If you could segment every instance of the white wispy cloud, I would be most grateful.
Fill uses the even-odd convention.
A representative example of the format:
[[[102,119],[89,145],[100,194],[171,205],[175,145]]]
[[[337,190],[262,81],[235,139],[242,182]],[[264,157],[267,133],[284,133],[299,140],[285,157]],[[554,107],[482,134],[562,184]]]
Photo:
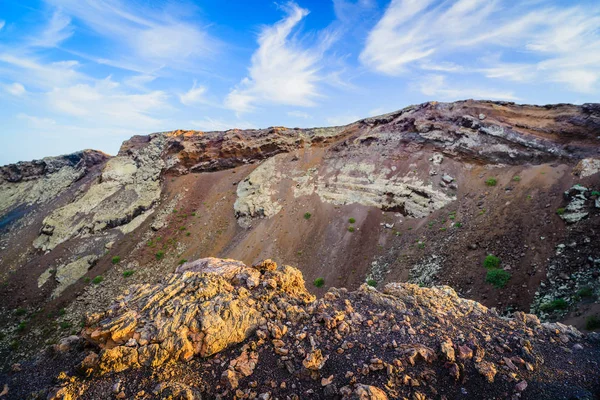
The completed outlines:
[[[25,113],[20,113],[16,115],[18,119],[24,120],[28,123],[30,127],[37,128],[44,128],[52,125],[56,125],[56,121],[54,119],[29,115]]]
[[[340,115],[329,117],[326,120],[329,125],[336,126],[340,126],[349,124],[357,121],[361,119],[362,118],[356,115],[348,114],[346,115]]]
[[[75,82],[90,80],[90,78],[78,71],[79,63],[73,60],[68,60],[52,62],[46,62],[33,55],[25,55],[18,53],[0,53],[0,69],[1,75],[40,89],[51,89],[58,86],[63,86],[71,84]]]
[[[360,61],[372,70],[389,75],[400,75],[412,70],[419,69],[449,72],[478,72],[489,78],[533,82],[557,82],[569,85],[573,91],[590,92],[598,89],[597,84],[600,79],[600,7],[538,2],[524,2],[516,3],[505,0],[460,0],[453,2],[439,2],[432,0],[392,0],[383,16],[369,34],[365,46],[360,55]],[[514,58],[515,53],[528,61],[515,63],[501,60]],[[487,59],[484,52],[494,48],[499,55]]]
[[[121,50],[116,54],[111,54],[109,59],[105,60],[107,64],[125,66],[130,64],[132,69],[152,68],[163,65],[176,69],[193,67],[193,59],[214,54],[218,41],[210,36],[196,24],[189,23],[180,18],[176,18],[154,6],[143,6],[139,3],[116,0],[45,0],[92,29],[98,35],[113,42],[113,48]]]
[[[148,90],[146,85],[156,80],[156,76],[143,74],[132,76],[123,80],[123,82],[125,85],[138,90],[146,91]]]
[[[286,113],[288,116],[306,119],[310,119],[312,118],[311,115],[305,112],[297,110],[292,110],[294,111],[289,111]]]
[[[197,85],[197,83],[194,79],[193,86],[188,91],[184,93],[179,95],[180,102],[187,106],[203,102],[204,100],[204,96],[207,90],[206,87]]]
[[[43,30],[43,31],[31,39],[31,45],[41,47],[54,47],[70,37],[73,33],[73,29],[70,25],[71,19],[65,15],[60,11],[55,11],[47,25]]]
[[[4,87],[5,91],[14,96],[20,96],[25,95],[26,91],[25,87],[21,84],[17,82],[15,82],[9,85],[4,85]]]
[[[0,20],[0,29],[1,31],[4,27],[6,23],[4,20]]]
[[[273,103],[283,105],[306,106],[314,106],[316,98],[320,96],[317,84],[320,80],[319,71],[320,67],[319,62],[323,58],[323,53],[331,43],[332,37],[324,33],[320,39],[320,44],[314,47],[303,47],[293,34],[294,29],[309,12],[291,1],[283,7],[286,13],[286,17],[274,25],[263,28],[258,38],[259,47],[252,57],[248,76],[243,79],[238,86],[229,93],[225,100],[226,107],[241,112],[250,111],[258,103]]]
[[[93,84],[80,83],[72,86],[55,88],[46,94],[47,107],[61,114],[85,120],[89,124],[100,124],[104,126],[117,126],[144,130],[155,129],[161,125],[162,120],[153,116],[169,107],[166,94],[161,91],[154,91],[143,94],[129,94],[121,90],[120,85],[109,77],[102,80],[98,80]]]
[[[494,89],[473,87],[463,85],[455,86],[448,84],[445,76],[434,74],[426,76],[416,83],[417,88],[424,94],[434,99],[447,100],[456,100],[468,98],[498,100],[519,100],[513,92]]]
[[[224,131],[237,128],[240,129],[256,129],[255,125],[247,121],[236,120],[232,120],[214,119],[209,117],[205,117],[204,119],[191,121],[191,123],[195,129],[206,131]]]

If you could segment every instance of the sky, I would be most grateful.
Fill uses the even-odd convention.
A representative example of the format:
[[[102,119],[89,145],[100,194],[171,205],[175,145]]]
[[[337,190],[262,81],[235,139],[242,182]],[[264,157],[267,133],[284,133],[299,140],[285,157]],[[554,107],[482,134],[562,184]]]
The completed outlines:
[[[600,102],[600,3],[596,0],[311,0],[284,1],[256,0],[149,1],[131,0],[0,0],[0,165],[92,148],[116,155],[121,143],[133,135],[179,129],[216,130],[277,126],[300,127],[342,125],[430,100],[447,101],[474,98],[533,104]]]

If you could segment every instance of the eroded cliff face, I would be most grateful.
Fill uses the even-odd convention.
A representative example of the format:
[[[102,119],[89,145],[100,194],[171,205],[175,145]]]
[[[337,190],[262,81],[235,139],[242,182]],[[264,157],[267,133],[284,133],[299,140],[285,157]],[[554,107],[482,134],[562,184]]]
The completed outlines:
[[[41,160],[29,162],[22,162],[0,167],[0,215],[5,215],[19,206],[28,206],[45,203],[57,197],[63,191],[85,175],[95,166],[103,164],[108,160],[109,156],[101,152],[90,150],[57,157],[48,157]]]
[[[220,132],[175,131],[134,137],[124,143],[115,158],[93,151],[0,168],[0,266],[3,337],[0,341],[0,353],[13,363],[15,339],[23,343],[20,352],[33,351],[40,338],[51,340],[78,325],[86,311],[103,311],[128,284],[155,285],[187,259],[215,256],[239,259],[250,265],[266,257],[299,265],[308,280],[324,278],[324,288],[309,286],[309,291],[322,296],[329,286],[356,288],[369,279],[381,288],[388,282],[405,281],[429,285],[448,284],[461,293],[505,312],[531,309],[546,319],[569,318],[582,329],[587,317],[598,314],[596,298],[600,293],[600,248],[590,245],[600,240],[600,107],[596,104],[537,106],[481,101],[447,103],[430,102],[340,127],[306,129],[278,127]],[[501,259],[500,268],[512,275],[504,288],[487,283],[482,261],[490,252]],[[554,295],[567,299],[568,308],[542,311],[543,305],[554,300]],[[593,295],[585,298],[568,292],[582,290]],[[66,327],[59,331],[47,329],[54,324]],[[557,254],[561,244],[570,251]]]
[[[599,334],[585,335],[573,328],[559,324],[541,324],[536,316],[517,311],[506,319],[477,302],[461,298],[448,286],[425,288],[405,283],[389,283],[379,291],[365,284],[355,291],[331,288],[319,301],[307,291],[301,272],[292,266],[279,266],[269,259],[250,267],[236,260],[208,258],[185,263],[155,284],[133,285],[104,312],[90,315],[80,335],[66,338],[38,356],[36,361],[23,364],[14,372],[4,376],[10,398],[24,398],[33,393],[37,398],[60,399],[96,399],[114,397],[193,399],[211,398],[264,399],[278,398],[355,399],[385,400],[390,398],[417,399],[484,397],[552,399],[577,397],[591,399],[599,389],[600,369],[584,367],[600,360]]]

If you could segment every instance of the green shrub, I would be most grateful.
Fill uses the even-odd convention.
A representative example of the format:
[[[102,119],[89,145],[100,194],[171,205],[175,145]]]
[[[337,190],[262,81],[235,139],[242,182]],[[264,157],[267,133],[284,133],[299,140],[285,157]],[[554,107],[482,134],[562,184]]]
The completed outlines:
[[[418,248],[423,249],[425,248],[425,243],[423,242],[418,242]]]
[[[103,276],[100,275],[93,278],[91,282],[94,284],[98,284],[102,282],[104,280]]]
[[[181,265],[188,261],[187,259],[180,259],[178,263],[178,265]]]
[[[558,208],[556,211],[557,215],[563,215],[565,212],[565,208]]]
[[[71,326],[71,324],[67,322],[64,321],[59,324],[59,325],[61,329],[66,330],[64,329],[69,329]]]
[[[66,314],[66,310],[63,308],[62,308],[58,311],[58,315],[61,316],[67,315]]]
[[[162,260],[164,258],[165,252],[161,250],[162,251],[158,251],[155,255],[157,260]]]
[[[556,310],[564,310],[568,308],[568,303],[563,299],[559,298],[547,303],[545,303],[540,306],[540,310],[541,310],[545,312],[552,312]]]
[[[17,325],[17,331],[21,332],[25,330],[26,328],[26,323],[24,322],[22,322]]]
[[[487,271],[486,278],[486,282],[491,284],[497,288],[504,288],[507,283],[511,277],[510,273],[501,269],[496,268],[492,268]]]
[[[486,180],[485,183],[488,186],[496,186],[497,184],[497,179],[495,178],[490,178]]]
[[[598,317],[594,316],[591,316],[586,319],[586,329],[589,330],[595,330],[599,328],[600,328],[600,320]]]
[[[186,232],[186,236],[189,236],[187,237],[191,236],[191,232],[187,231],[189,232]]]
[[[372,287],[376,287],[377,285],[377,281],[373,279],[369,279],[368,281],[367,279],[367,284]]]
[[[324,279],[325,278],[320,277],[318,278],[316,278],[313,283],[315,287],[319,288],[323,286],[325,282]]]
[[[114,256],[111,260],[112,264],[117,264],[119,263],[121,259],[120,256]]]
[[[348,227],[348,229],[349,232],[354,232],[355,230],[356,229],[352,226]]]
[[[461,222],[457,222],[452,225],[456,228],[458,228],[462,227],[462,223]]]
[[[305,218],[303,219],[309,220],[311,218],[312,214],[310,212],[306,212],[303,217]]]
[[[600,197],[600,191],[597,191],[595,190],[591,192],[591,196],[595,196]]]
[[[351,224],[355,223],[356,222],[355,218],[349,218],[348,222]]]
[[[17,308],[15,311],[15,315],[18,316],[22,316],[26,314],[27,312],[28,311],[24,308]]]
[[[519,182],[521,179],[521,177],[517,175],[513,177],[512,180],[516,182]]]
[[[581,297],[592,297],[593,295],[593,289],[590,287],[585,287],[578,290],[577,295]]]
[[[193,212],[189,215],[193,216],[196,216],[196,212]]]
[[[133,270],[124,270],[122,274],[124,278],[127,278],[133,275],[135,271]]]
[[[500,259],[493,255],[491,254],[487,256],[486,257],[484,261],[483,266],[488,269],[493,268],[498,268],[500,264]]]

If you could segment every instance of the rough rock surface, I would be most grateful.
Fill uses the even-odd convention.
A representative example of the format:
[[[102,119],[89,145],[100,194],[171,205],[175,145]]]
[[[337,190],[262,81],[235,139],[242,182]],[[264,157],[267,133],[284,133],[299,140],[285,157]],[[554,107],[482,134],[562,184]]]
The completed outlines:
[[[0,377],[7,382],[12,398],[24,398],[32,393],[34,398],[69,399],[102,399],[112,392],[115,397],[198,399],[207,398],[264,399],[277,398],[409,399],[500,398],[560,399],[576,394],[581,398],[591,398],[599,389],[600,370],[593,367],[600,359],[596,335],[585,336],[575,329],[561,324],[541,324],[537,317],[519,312],[505,318],[476,302],[461,298],[449,287],[422,288],[409,283],[390,283],[381,292],[364,285],[358,290],[332,289],[318,300],[307,292],[300,270],[267,260],[250,268],[235,260],[203,259],[182,266],[158,285],[134,285],[103,314],[90,316],[80,338],[70,336],[32,364],[19,365],[18,371]],[[53,376],[61,383],[53,387]],[[561,383],[552,383],[559,374]]]
[[[159,178],[163,168],[164,162],[161,157],[165,141],[164,135],[155,135],[147,145],[127,156],[118,156],[110,159],[105,166],[98,182],[94,184],[77,200],[63,207],[57,209],[44,219],[40,235],[34,243],[35,247],[45,250],[51,250],[59,244],[77,235],[84,235],[99,232],[112,227],[127,225],[136,219],[145,218],[144,212],[150,209],[159,198],[161,191]]]
[[[239,259],[250,265],[266,257],[300,266],[308,282],[323,277],[324,285],[307,288],[319,296],[334,286],[355,290],[366,281],[382,290],[387,282],[406,281],[427,285],[449,284],[459,293],[506,312],[531,310],[546,320],[566,320],[584,330],[589,318],[600,317],[600,256],[595,245],[600,239],[600,175],[596,164],[600,157],[600,109],[597,104],[534,106],[471,100],[452,103],[429,102],[340,127],[305,129],[273,128],[216,132],[176,131],[136,136],[124,142],[116,158],[93,151],[0,167],[0,366],[7,368],[39,350],[45,342],[55,343],[61,335],[76,333],[85,312],[103,310],[132,283],[155,285],[184,260],[215,256]],[[490,285],[482,261],[490,253],[501,258],[500,268],[512,275],[505,287]],[[546,312],[539,307],[562,298],[569,307]],[[586,188],[584,205],[573,190],[565,200],[563,193],[578,184]],[[342,390],[331,374],[322,378],[327,390]],[[165,385],[164,393],[186,390]],[[564,253],[555,254],[558,244],[566,245]],[[457,376],[457,366],[450,366],[453,376]]]
[[[106,154],[92,150],[86,150],[72,154],[56,157],[48,157],[41,160],[12,164],[0,167],[0,215],[4,214],[13,207],[20,205],[31,205],[37,203],[43,203],[53,199],[60,193],[88,172],[90,168],[103,163],[109,158]]]

